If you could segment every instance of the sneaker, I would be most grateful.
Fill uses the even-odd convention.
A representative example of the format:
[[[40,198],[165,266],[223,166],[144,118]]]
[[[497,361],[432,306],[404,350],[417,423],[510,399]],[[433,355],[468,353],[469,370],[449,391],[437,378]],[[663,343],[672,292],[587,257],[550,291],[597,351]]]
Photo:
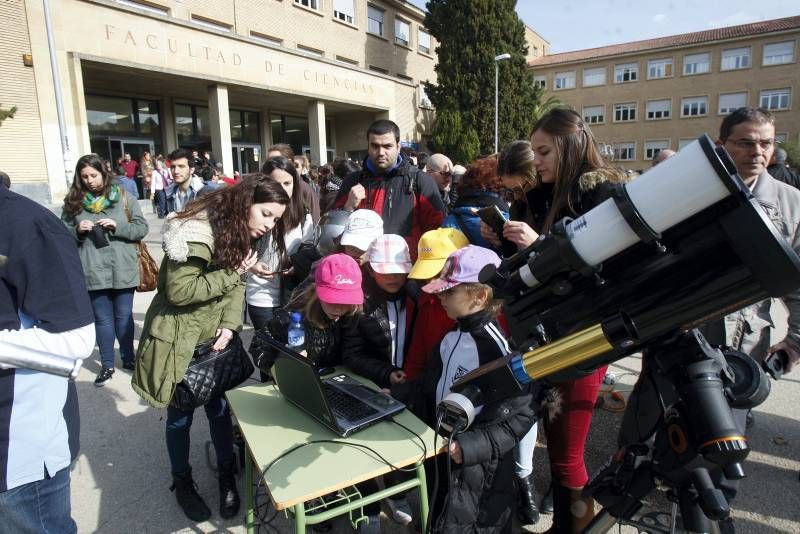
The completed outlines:
[[[95,387],[102,387],[106,385],[109,380],[113,377],[114,372],[114,368],[107,368],[103,367],[94,382]]]
[[[371,515],[367,516],[367,520],[359,523],[358,528],[358,534],[380,534],[381,530],[380,525],[380,517],[377,515]]]
[[[129,360],[131,361],[123,361],[123,366],[122,364],[123,369],[132,371],[135,370],[135,364],[134,360]]]
[[[406,498],[395,499],[387,498],[386,502],[392,513],[391,516],[394,521],[404,526],[410,524],[413,519],[411,508]]]

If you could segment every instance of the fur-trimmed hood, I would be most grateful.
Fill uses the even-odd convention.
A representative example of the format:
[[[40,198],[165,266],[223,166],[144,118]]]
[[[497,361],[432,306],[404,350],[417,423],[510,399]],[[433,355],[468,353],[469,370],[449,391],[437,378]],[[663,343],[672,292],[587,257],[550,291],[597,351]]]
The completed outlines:
[[[628,175],[621,171],[610,168],[601,168],[596,170],[587,172],[581,175],[578,181],[578,186],[581,191],[591,191],[598,185],[602,183],[625,183],[629,181]]]
[[[214,239],[213,232],[206,213],[202,213],[192,218],[186,219],[176,219],[177,213],[170,213],[165,221],[162,233],[162,247],[166,255],[173,261],[184,262],[188,260],[189,242],[201,243],[207,245],[213,254],[214,248]]]

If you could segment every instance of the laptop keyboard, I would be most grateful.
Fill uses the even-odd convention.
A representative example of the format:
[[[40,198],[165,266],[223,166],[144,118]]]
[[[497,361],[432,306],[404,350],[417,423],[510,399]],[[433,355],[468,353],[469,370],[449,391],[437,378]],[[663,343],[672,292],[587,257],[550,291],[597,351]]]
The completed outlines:
[[[376,409],[357,399],[342,392],[326,383],[322,383],[323,390],[330,406],[336,416],[343,418],[349,421],[357,421],[363,418],[379,413]]]

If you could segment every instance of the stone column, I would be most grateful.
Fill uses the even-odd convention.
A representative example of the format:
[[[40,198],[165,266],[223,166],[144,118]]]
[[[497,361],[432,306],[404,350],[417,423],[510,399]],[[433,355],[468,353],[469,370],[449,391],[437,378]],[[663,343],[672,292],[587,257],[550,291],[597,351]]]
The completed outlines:
[[[311,164],[322,165],[327,164],[327,144],[325,122],[325,104],[321,101],[310,101],[308,107],[308,114],[309,128],[311,147]]]
[[[234,166],[233,167],[232,147],[230,131],[230,120],[228,104],[228,91],[226,86],[222,85],[211,85],[208,89],[208,103],[211,126],[212,155],[215,160],[223,164],[223,170],[226,176],[233,176]]]
[[[176,129],[176,123],[174,105],[174,100],[170,97],[164,97],[159,101],[161,115],[160,119],[161,123],[162,141],[162,151],[165,157],[174,150],[178,148]]]

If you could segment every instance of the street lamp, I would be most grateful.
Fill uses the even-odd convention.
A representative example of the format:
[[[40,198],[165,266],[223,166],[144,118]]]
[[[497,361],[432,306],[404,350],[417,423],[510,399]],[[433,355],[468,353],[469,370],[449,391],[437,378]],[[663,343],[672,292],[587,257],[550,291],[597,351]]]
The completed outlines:
[[[497,153],[498,151],[498,88],[499,66],[499,62],[510,59],[511,55],[508,53],[504,53],[494,57],[495,71],[495,135],[494,152]]]

